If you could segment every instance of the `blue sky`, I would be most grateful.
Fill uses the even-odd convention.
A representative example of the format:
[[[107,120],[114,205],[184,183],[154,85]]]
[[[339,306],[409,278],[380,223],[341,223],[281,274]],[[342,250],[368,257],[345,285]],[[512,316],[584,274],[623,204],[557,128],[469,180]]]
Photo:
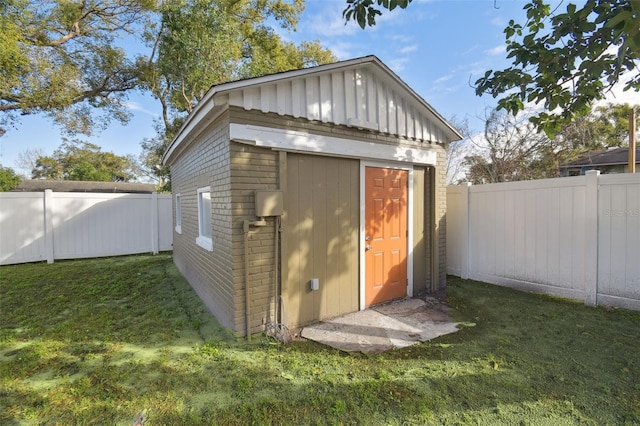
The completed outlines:
[[[511,19],[524,23],[524,0],[416,0],[405,10],[396,10],[379,17],[376,27],[361,30],[353,21],[345,26],[342,16],[345,0],[306,0],[306,9],[302,16],[296,33],[280,32],[283,37],[291,41],[318,40],[341,60],[374,54],[446,118],[456,117],[469,119],[472,130],[481,131],[485,109],[495,106],[495,100],[487,96],[477,97],[471,84],[488,69],[500,69],[510,65],[506,59],[503,30]],[[139,155],[141,139],[154,135],[153,120],[160,112],[160,106],[154,100],[139,93],[131,93],[129,103],[133,116],[128,125],[124,126],[114,122],[106,131],[86,139],[102,147],[103,151],[111,151],[119,155]],[[49,154],[62,143],[61,131],[41,116],[22,117],[20,124],[0,138],[0,163],[22,173],[28,172],[17,168],[15,161],[19,154],[29,148],[38,148]]]

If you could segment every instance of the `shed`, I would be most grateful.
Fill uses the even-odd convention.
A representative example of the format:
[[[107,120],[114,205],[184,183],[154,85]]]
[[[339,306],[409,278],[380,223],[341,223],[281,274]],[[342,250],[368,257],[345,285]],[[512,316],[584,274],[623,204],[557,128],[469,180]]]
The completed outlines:
[[[170,166],[174,201],[174,263],[222,325],[240,334],[263,332],[268,323],[302,326],[392,300],[443,289],[446,280],[445,237],[445,144],[462,137],[448,122],[374,55],[345,61],[213,86],[186,120],[164,155],[163,162]]]

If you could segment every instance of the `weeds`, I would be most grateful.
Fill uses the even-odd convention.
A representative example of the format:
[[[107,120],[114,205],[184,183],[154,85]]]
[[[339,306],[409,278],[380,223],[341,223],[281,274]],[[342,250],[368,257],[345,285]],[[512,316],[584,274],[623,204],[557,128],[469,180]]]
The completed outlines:
[[[346,353],[311,342],[297,341],[283,346],[268,338],[240,341],[220,327],[172,265],[169,255],[124,257],[1,267],[0,277],[0,424],[129,424],[144,410],[147,425],[344,424],[505,424],[607,424],[640,425],[640,313],[622,310],[591,309],[571,301],[529,294],[450,277],[447,302],[461,330],[429,342],[373,356]]]

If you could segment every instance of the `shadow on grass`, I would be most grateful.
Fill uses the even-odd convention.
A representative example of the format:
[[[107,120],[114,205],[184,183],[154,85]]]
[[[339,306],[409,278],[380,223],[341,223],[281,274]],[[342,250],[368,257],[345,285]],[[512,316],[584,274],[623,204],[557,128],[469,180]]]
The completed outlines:
[[[249,343],[236,340],[219,326],[172,266],[170,256],[142,256],[3,268],[0,281],[2,296],[0,355],[0,423],[5,424],[130,424],[140,410],[147,410],[147,424],[515,424],[640,424],[640,313],[591,309],[572,302],[523,293],[479,283],[451,279],[448,302],[453,316],[463,326],[460,332],[418,345],[373,356],[337,351],[312,342],[295,342],[284,347],[264,337]]]

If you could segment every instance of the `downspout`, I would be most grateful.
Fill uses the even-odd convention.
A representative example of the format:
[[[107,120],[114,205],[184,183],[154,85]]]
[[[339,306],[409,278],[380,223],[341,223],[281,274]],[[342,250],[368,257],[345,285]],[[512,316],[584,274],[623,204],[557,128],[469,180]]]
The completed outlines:
[[[246,337],[249,342],[251,340],[250,325],[250,300],[249,277],[249,233],[251,227],[263,227],[267,225],[267,223],[264,219],[260,218],[260,220],[254,221],[243,220],[244,246],[244,266],[245,274],[244,272],[245,284],[245,301],[246,307],[245,311],[246,317]]]
[[[278,252],[279,244],[279,227],[280,218],[279,216],[274,219],[275,224],[274,235],[274,308],[273,323],[279,323],[278,312],[278,266],[279,256]]]
[[[629,140],[628,163],[628,173],[635,173],[636,171],[636,114],[636,108],[632,107],[630,112],[629,123]]]

